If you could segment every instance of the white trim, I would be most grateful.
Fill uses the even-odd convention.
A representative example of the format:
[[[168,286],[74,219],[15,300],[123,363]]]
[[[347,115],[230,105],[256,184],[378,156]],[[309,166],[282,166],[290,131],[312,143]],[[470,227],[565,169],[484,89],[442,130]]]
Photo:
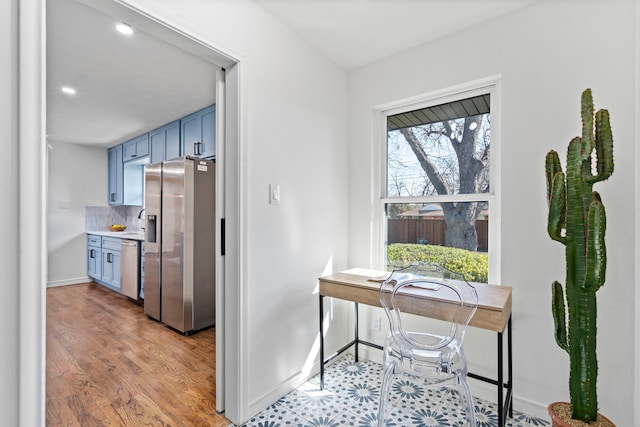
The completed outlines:
[[[501,133],[502,125],[501,121],[502,103],[501,81],[500,77],[496,77],[492,88],[490,101],[491,127],[491,144],[490,177],[491,192],[493,196],[493,206],[490,201],[489,220],[489,237],[488,242],[489,264],[489,282],[498,284],[502,283],[501,278],[501,274],[502,270],[501,265],[502,256],[501,251],[501,205],[501,180],[502,162]]]
[[[379,105],[373,108],[373,130],[372,170],[371,243],[371,267],[382,268],[385,264],[385,237],[384,204],[405,201],[418,203],[433,201],[445,202],[452,201],[488,201],[490,206],[489,225],[489,275],[492,283],[500,283],[501,272],[500,265],[500,227],[501,221],[500,206],[501,170],[500,143],[501,76],[497,75],[447,88]],[[386,120],[387,116],[450,102],[487,93],[491,94],[491,142],[490,177],[491,187],[489,193],[473,194],[440,195],[417,197],[386,197],[386,138],[382,137],[387,133]]]
[[[225,259],[225,306],[229,309],[225,310],[225,415],[231,421],[239,423],[248,417],[247,412],[248,381],[245,374],[249,368],[245,350],[247,333],[243,333],[246,324],[246,297],[246,279],[246,264],[241,260],[246,259],[247,247],[245,233],[247,220],[244,210],[246,203],[246,168],[242,168],[244,156],[243,135],[240,124],[242,114],[241,71],[241,64],[226,68],[225,78],[227,91],[225,113],[226,117],[225,134],[225,197],[226,239],[227,245]]]
[[[217,70],[216,75],[216,143],[216,154],[215,205],[215,216],[216,220],[215,229],[215,311],[216,349],[224,349],[225,337],[225,259],[221,254],[222,240],[222,225],[220,220],[224,218],[225,208],[225,152],[226,142],[225,138],[226,118],[226,95],[225,74],[224,70]],[[216,411],[221,414],[225,409],[225,362],[224,351],[216,351]]]
[[[635,248],[634,279],[636,291],[634,294],[634,326],[634,383],[632,401],[638,402],[640,398],[640,293],[638,285],[640,282],[640,173],[636,167],[634,170],[635,175],[634,179],[635,189],[635,237],[634,244]],[[640,79],[639,75],[640,71],[640,0],[636,0],[635,17],[635,95],[635,113],[632,117],[637,117],[640,112]],[[634,410],[634,427],[640,427],[640,405],[636,404]],[[636,142],[640,137],[640,121],[636,119],[634,132]],[[640,149],[635,143],[635,164],[640,163]]]
[[[401,203],[405,202],[416,203],[441,202],[456,202],[461,201],[465,202],[480,201],[485,201],[495,196],[491,193],[478,193],[476,194],[458,194],[436,195],[430,195],[415,197],[380,197],[380,200],[385,203]]]
[[[386,133],[387,129],[386,116],[383,105],[379,107],[374,107],[373,116],[374,131],[373,134],[371,194],[371,227],[370,246],[371,250],[370,259],[370,268],[377,269],[383,269],[386,263],[385,237],[384,210],[380,201],[384,193],[383,189],[386,185]]]
[[[44,0],[21,0],[19,11],[19,152],[18,156],[19,172],[19,210],[20,214],[19,231],[20,248],[19,265],[19,355],[20,359],[19,380],[19,425],[26,427],[45,425],[45,371],[46,363],[45,322],[47,255],[46,234],[46,206],[47,154],[45,138],[46,67],[46,25]]]
[[[71,279],[67,279],[54,281],[50,281],[46,283],[47,288],[51,288],[63,286],[80,284],[87,283],[92,281],[92,279],[87,276],[83,276],[85,277],[80,277]]]

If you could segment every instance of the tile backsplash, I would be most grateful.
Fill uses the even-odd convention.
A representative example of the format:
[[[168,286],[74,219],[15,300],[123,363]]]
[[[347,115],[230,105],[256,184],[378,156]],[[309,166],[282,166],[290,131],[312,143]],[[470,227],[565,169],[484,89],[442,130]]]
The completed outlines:
[[[122,224],[127,226],[127,231],[139,231],[143,225],[142,220],[138,219],[138,215],[143,206],[86,206],[85,222],[85,231],[107,231],[109,226],[113,224]]]

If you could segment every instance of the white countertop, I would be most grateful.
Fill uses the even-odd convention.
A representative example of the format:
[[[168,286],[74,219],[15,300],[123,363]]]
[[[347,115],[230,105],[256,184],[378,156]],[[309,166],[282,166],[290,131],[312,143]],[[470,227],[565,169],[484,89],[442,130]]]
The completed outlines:
[[[120,232],[106,231],[87,231],[86,233],[88,234],[125,239],[139,240],[141,241],[145,240],[143,231],[131,231],[125,230]]]

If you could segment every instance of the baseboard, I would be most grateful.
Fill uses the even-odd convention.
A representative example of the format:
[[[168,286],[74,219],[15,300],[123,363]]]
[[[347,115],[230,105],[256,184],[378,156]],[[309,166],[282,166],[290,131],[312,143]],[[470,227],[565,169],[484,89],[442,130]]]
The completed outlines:
[[[91,282],[91,279],[87,276],[83,277],[76,278],[62,280],[52,281],[48,281],[46,286],[49,288],[78,284],[84,283]]]
[[[300,371],[297,372],[289,378],[281,382],[278,386],[266,393],[256,398],[248,404],[247,413],[252,414],[248,419],[241,421],[244,423],[276,402],[281,398],[297,388],[319,372],[319,363],[315,363],[311,372],[305,375]]]
[[[517,411],[522,412],[528,415],[543,419],[550,420],[548,412],[547,407],[550,402],[545,403],[535,402],[527,399],[523,399],[516,396],[514,398],[514,407]]]

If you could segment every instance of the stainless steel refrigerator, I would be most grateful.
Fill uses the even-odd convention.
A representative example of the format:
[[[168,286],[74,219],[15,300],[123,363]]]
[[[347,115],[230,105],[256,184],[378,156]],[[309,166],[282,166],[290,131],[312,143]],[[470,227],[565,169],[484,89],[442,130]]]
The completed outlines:
[[[215,319],[215,213],[215,165],[213,161],[187,157],[145,165],[145,241],[144,272],[145,276],[144,311],[147,316],[160,321],[182,333],[188,334],[214,325]]]

